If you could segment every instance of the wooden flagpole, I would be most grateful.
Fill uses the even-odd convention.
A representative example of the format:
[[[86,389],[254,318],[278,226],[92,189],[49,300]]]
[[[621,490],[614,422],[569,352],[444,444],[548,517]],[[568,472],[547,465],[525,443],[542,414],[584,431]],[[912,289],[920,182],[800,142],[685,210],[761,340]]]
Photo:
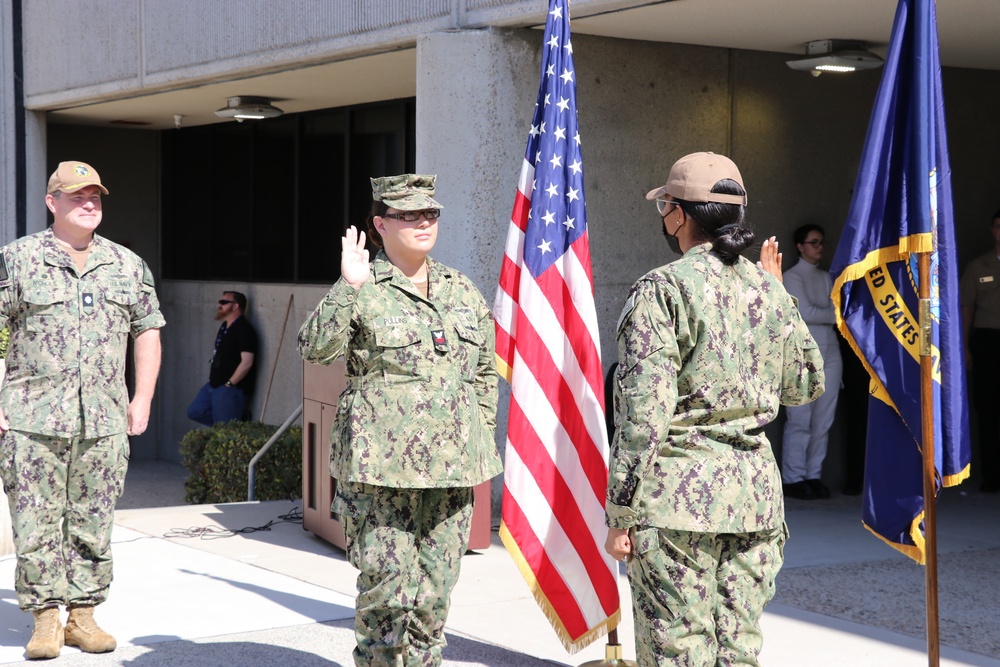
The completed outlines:
[[[935,422],[933,394],[933,377],[932,342],[931,338],[932,328],[930,301],[930,252],[922,252],[918,254],[920,330],[922,438],[924,514],[927,647],[929,667],[940,667],[936,521],[936,476],[934,428]]]

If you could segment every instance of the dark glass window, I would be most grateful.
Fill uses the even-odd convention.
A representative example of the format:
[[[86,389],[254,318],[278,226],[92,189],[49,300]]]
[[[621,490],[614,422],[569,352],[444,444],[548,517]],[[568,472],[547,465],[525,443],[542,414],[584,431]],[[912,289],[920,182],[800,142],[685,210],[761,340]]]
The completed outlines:
[[[415,161],[415,105],[413,99],[298,114],[258,122],[228,123],[169,131],[163,134],[163,221],[164,277],[176,279],[331,283],[339,277],[340,237],[349,225],[362,226],[371,204],[369,176],[413,172]]]

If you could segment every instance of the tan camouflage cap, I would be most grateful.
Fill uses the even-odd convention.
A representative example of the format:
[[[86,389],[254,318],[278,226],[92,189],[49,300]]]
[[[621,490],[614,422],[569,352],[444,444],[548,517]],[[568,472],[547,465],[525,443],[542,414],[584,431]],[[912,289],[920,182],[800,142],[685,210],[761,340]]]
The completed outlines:
[[[402,175],[371,178],[373,200],[381,201],[390,207],[401,210],[443,209],[442,205],[433,198],[435,191],[436,175],[404,174]]]
[[[108,190],[102,185],[98,172],[88,164],[77,161],[65,161],[60,163],[49,179],[47,189],[48,194],[60,191],[69,193],[91,185],[96,185],[105,194],[109,194]]]

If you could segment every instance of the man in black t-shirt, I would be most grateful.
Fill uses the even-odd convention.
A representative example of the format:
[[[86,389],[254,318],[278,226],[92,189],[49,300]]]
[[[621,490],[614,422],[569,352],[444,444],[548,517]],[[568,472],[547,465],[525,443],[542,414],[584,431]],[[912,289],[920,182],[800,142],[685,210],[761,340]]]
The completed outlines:
[[[186,412],[190,419],[209,426],[217,423],[243,419],[246,404],[254,389],[256,369],[254,363],[258,342],[256,331],[244,316],[247,302],[244,294],[227,290],[219,301],[215,319],[223,321],[218,331],[210,364],[209,382],[203,385]]]

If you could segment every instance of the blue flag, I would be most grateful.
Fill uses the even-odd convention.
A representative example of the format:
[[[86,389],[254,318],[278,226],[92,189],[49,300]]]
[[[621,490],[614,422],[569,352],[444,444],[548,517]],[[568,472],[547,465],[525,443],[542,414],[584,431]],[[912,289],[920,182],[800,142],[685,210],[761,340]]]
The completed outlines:
[[[969,474],[970,450],[951,187],[943,105],[934,0],[899,0],[881,84],[874,105],[846,225],[831,268],[838,326],[872,377],[865,470],[863,521],[869,530],[919,563],[925,563],[922,451],[918,253],[930,253],[930,288],[936,489],[961,483]]]

